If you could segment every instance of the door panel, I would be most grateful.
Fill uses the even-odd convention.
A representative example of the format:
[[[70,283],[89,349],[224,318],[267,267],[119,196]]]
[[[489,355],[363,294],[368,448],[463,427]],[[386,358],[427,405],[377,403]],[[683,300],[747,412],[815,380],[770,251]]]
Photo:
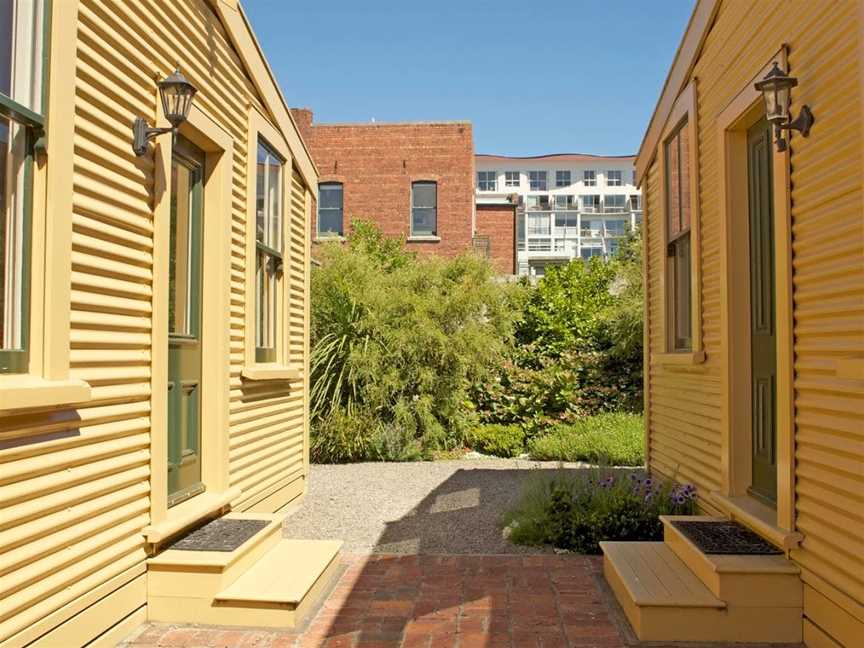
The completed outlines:
[[[776,381],[776,337],[773,203],[772,190],[772,145],[770,125],[763,119],[748,130],[748,182],[750,258],[750,294],[752,398],[752,477],[751,494],[768,503],[776,502],[777,480],[776,453],[776,414],[777,410]]]
[[[203,212],[203,154],[179,136],[172,161],[169,272],[168,427],[168,505],[172,506],[204,491],[201,467],[201,431],[200,420],[201,386],[201,266],[202,260],[201,239]]]

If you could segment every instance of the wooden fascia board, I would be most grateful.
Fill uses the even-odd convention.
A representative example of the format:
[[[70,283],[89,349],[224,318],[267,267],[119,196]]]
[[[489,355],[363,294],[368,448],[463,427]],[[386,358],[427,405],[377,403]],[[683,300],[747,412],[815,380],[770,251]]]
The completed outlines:
[[[309,187],[316,187],[319,174],[309,151],[301,136],[283,95],[253,31],[250,23],[239,2],[227,2],[223,0],[211,0],[212,5],[242,61],[266,108],[287,141],[298,169]]]
[[[655,157],[657,146],[670,114],[682,89],[687,85],[691,73],[720,5],[721,0],[699,0],[694,9],[665,81],[660,97],[656,105],[636,158],[636,184],[640,187],[646,171]]]

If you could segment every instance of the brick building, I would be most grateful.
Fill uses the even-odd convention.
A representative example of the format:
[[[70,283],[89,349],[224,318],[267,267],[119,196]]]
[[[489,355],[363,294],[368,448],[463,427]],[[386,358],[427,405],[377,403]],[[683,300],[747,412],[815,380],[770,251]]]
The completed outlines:
[[[444,256],[455,256],[471,248],[475,221],[474,157],[472,127],[469,122],[314,124],[312,110],[293,109],[295,120],[320,172],[318,208],[312,218],[313,240],[345,235],[353,219],[373,221],[388,236],[405,235],[409,249]]]
[[[474,248],[485,255],[490,261],[497,272],[506,275],[515,275],[517,270],[516,233],[516,212],[518,201],[518,196],[512,196],[491,198],[478,197],[476,204]]]

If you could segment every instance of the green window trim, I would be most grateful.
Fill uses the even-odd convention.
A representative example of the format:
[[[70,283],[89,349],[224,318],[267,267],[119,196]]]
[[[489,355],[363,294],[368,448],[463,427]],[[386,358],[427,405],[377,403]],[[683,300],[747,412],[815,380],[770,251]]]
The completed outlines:
[[[31,246],[33,200],[33,146],[35,139],[33,131],[28,129],[27,133],[26,152],[24,163],[24,179],[22,245],[23,255],[22,262],[20,327],[21,325],[21,349],[0,350],[0,374],[6,374],[27,373],[29,366],[29,328],[30,320]]]

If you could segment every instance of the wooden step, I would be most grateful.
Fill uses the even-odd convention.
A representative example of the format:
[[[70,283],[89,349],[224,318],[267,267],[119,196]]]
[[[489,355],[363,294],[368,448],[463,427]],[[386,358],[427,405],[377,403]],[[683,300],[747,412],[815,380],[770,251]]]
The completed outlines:
[[[280,539],[273,547],[233,581],[215,594],[202,597],[191,591],[184,596],[168,596],[152,595],[148,597],[148,607],[151,620],[235,626],[294,627],[306,614],[335,574],[339,564],[338,558],[342,543],[338,541],[327,541]]]
[[[801,641],[801,609],[766,605],[762,607],[732,607],[714,595],[664,542],[601,542],[604,555],[604,575],[639,639],[645,641],[704,641],[792,643]]]
[[[244,519],[267,520],[268,524],[232,552],[210,551],[195,551],[168,549],[148,559],[148,591],[150,595],[167,596],[185,596],[192,593],[197,597],[211,598],[234,581],[280,541],[284,515],[259,513],[230,513],[224,517],[230,519]]]
[[[715,596],[731,606],[764,606],[768,604],[778,607],[803,607],[803,588],[798,567],[781,555],[731,555],[705,554],[671,523],[676,520],[703,521],[718,521],[722,519],[706,516],[660,516],[664,526],[664,541],[710,591]]]

